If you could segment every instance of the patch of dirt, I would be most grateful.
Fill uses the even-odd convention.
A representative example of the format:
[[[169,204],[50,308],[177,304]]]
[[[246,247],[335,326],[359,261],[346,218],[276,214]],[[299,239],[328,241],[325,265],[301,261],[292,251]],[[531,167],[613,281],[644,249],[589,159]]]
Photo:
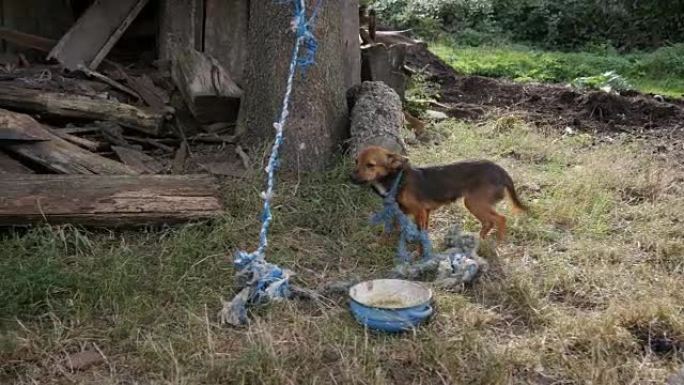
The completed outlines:
[[[407,58],[407,64],[415,68],[425,69],[430,75],[430,79],[441,85],[441,103],[450,107],[444,111],[455,118],[475,120],[490,112],[524,112],[527,121],[535,124],[548,125],[564,130],[568,127],[582,131],[597,133],[624,132],[639,134],[680,141],[684,140],[684,101],[658,98],[632,91],[622,95],[610,94],[600,91],[579,91],[566,86],[542,84],[522,84],[503,79],[496,79],[477,76],[462,76],[426,49],[411,51]]]
[[[684,351],[684,340],[680,338],[665,325],[658,323],[654,323],[649,325],[633,325],[627,328],[634,337],[645,352],[651,352],[663,356],[673,354]]]

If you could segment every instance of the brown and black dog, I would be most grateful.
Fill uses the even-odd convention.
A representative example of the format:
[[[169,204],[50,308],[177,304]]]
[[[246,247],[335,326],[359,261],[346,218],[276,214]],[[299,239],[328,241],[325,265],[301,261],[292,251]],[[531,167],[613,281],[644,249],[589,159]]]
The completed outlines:
[[[484,160],[459,162],[442,166],[418,168],[412,167],[406,157],[389,151],[381,147],[373,146],[364,149],[358,154],[352,180],[355,184],[370,184],[379,195],[384,196],[391,188],[399,172],[403,170],[403,175],[396,199],[402,211],[413,218],[418,228],[422,230],[428,230],[430,212],[463,197],[465,206],[483,225],[479,236],[484,239],[496,227],[498,242],[503,241],[506,229],[506,218],[495,210],[494,206],[507,196],[517,211],[527,211],[526,206],[519,200],[511,177],[503,168],[492,162]]]

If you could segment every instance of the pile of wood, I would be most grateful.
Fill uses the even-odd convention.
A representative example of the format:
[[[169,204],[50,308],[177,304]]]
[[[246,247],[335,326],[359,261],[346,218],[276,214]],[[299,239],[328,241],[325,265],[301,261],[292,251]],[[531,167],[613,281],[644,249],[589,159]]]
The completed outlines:
[[[239,175],[247,158],[232,136],[242,92],[229,73],[217,60],[190,47],[174,47],[178,59],[125,67],[109,59],[108,54],[148,0],[105,0],[95,2],[59,41],[0,27],[0,39],[33,52],[40,52],[45,60],[30,61],[21,53],[9,59],[0,57],[0,203],[0,225],[20,225],[44,221],[110,225],[166,223],[212,217],[222,213],[222,205],[214,179],[196,173]],[[203,162],[203,146],[221,147],[227,155],[220,160],[209,157]]]

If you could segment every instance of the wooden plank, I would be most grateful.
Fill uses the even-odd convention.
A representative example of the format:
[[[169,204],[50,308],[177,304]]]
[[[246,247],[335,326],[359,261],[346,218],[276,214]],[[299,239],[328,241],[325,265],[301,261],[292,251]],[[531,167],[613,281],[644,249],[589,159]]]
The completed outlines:
[[[345,87],[347,90],[353,86],[361,82],[361,56],[359,38],[359,0],[342,0],[342,11],[340,16],[342,19],[341,27],[342,31],[342,47],[344,51],[343,58],[344,77]]]
[[[223,209],[215,180],[206,175],[143,175],[139,176],[57,175],[13,175],[0,178],[0,226],[26,225],[47,222],[53,224],[66,223],[101,226],[121,226],[167,224],[210,218],[221,214]]]
[[[33,170],[25,166],[20,162],[0,150],[0,175],[9,174],[32,174]]]
[[[249,15],[249,1],[243,0],[206,0],[206,8],[204,42],[204,52],[216,58],[227,70],[238,85],[242,85],[244,68],[247,57],[247,38]]]
[[[164,116],[158,112],[133,106],[108,99],[93,98],[88,96],[45,91],[7,86],[0,88],[0,107],[9,108],[27,112],[31,112],[63,117],[91,120],[112,121],[122,125],[148,134],[157,135],[162,127]]]
[[[80,64],[95,70],[110,51],[141,10],[148,0],[96,0],[63,37],[51,51],[47,58],[53,58],[57,60],[68,69],[73,71],[78,69]]]
[[[20,47],[24,47],[34,49],[41,52],[47,53],[57,44],[56,40],[46,38],[39,36],[17,31],[6,27],[0,27],[0,40],[4,40]]]
[[[4,19],[1,26],[13,30],[28,34],[39,36],[51,40],[48,50],[52,48],[55,44],[57,39],[65,33],[74,22],[74,18],[70,7],[65,6],[63,2],[59,1],[31,0],[11,1],[4,1]],[[8,40],[9,52],[15,52],[20,51],[21,45],[13,41]],[[36,47],[31,47],[40,51],[45,51]]]
[[[28,115],[22,114],[0,109],[0,122],[4,123],[3,129],[12,129],[18,132],[37,136],[46,137],[50,140],[40,142],[24,144],[13,144],[6,146],[4,150],[37,163],[55,172],[62,173],[89,174],[137,174],[134,170],[123,164],[87,151],[58,137]]]
[[[161,0],[159,46],[159,58],[163,60],[173,60],[179,50],[183,50],[188,48],[192,48],[203,51],[204,0]]]
[[[179,54],[172,69],[173,78],[194,117],[202,124],[217,122],[231,122],[236,120],[242,91],[232,79],[230,74],[217,60],[194,49],[186,49]]]
[[[128,147],[118,146],[112,146],[112,149],[117,155],[122,162],[138,172],[142,174],[156,174],[162,171],[165,168],[157,160],[142,152]]]

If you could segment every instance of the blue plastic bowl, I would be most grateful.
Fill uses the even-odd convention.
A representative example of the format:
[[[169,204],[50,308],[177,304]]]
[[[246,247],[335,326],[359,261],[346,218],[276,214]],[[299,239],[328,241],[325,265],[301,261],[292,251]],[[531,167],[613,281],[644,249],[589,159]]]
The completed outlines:
[[[387,332],[400,332],[414,329],[432,315],[433,309],[431,305],[432,295],[431,290],[415,282],[393,279],[381,279],[362,282],[350,288],[349,293],[351,311],[357,321],[371,329]]]

